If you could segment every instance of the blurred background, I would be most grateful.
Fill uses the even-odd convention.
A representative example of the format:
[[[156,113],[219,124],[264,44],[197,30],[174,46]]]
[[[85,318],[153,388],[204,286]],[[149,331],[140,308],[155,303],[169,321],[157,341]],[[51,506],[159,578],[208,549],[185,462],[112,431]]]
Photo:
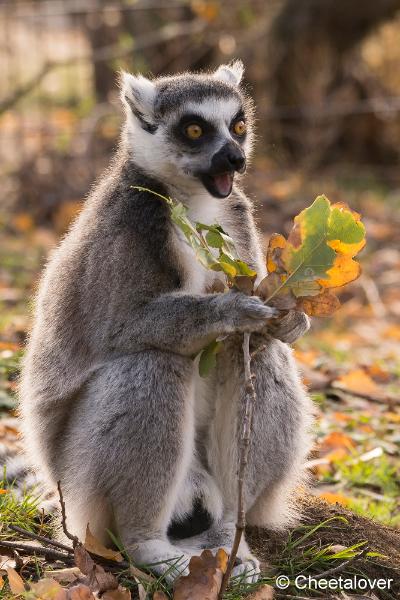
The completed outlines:
[[[218,1],[186,0],[3,0],[0,4],[0,392],[0,444],[18,446],[18,429],[15,422],[15,395],[19,361],[30,322],[30,305],[45,259],[79,209],[93,181],[107,165],[118,138],[122,114],[118,99],[117,75],[119,68],[155,75],[212,68],[238,57],[246,64],[245,83],[256,99],[259,137],[254,163],[247,177],[246,188],[255,201],[257,218],[266,241],[272,232],[288,233],[293,216],[311,203],[317,194],[324,193],[333,201],[344,201],[363,214],[369,241],[360,258],[364,275],[341,293],[342,308],[330,319],[314,321],[312,332],[296,345],[296,354],[318,407],[315,450],[310,463],[316,481],[315,493],[395,526],[400,526],[399,492],[400,409],[400,287],[400,0],[278,0]]]

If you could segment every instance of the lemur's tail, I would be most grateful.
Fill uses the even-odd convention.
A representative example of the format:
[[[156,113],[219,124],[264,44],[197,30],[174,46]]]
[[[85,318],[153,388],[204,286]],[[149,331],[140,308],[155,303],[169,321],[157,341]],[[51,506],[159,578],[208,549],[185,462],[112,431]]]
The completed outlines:
[[[46,514],[54,512],[57,508],[58,501],[54,490],[49,490],[40,474],[34,471],[29,464],[29,458],[23,451],[18,429],[18,420],[14,418],[1,419],[0,442],[0,488],[6,488],[16,499],[22,499],[28,495],[37,500],[38,510],[43,509]]]

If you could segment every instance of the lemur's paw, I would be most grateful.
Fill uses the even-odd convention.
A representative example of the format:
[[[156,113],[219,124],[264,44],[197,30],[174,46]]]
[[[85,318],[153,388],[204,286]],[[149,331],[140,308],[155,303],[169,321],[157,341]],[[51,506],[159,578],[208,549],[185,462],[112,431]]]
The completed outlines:
[[[224,308],[224,312],[227,319],[233,327],[234,331],[241,332],[248,332],[261,330],[266,325],[266,321],[279,314],[275,308],[265,305],[260,298],[247,296],[241,293],[234,292],[230,294],[227,294]]]
[[[292,343],[294,342],[307,332],[310,327],[310,319],[305,313],[295,310],[291,310],[290,312],[281,318],[272,320],[267,326],[267,332],[274,337],[286,343]]]
[[[158,576],[163,577],[168,584],[172,584],[178,577],[188,575],[189,571],[188,567],[190,556],[182,551],[182,550],[163,540],[149,540],[138,544],[130,554],[135,563],[141,566],[144,566],[150,570]]]
[[[250,584],[255,583],[259,580],[260,576],[260,562],[255,557],[251,556],[241,562],[233,568],[232,574],[232,578],[237,578],[236,581],[242,583]]]

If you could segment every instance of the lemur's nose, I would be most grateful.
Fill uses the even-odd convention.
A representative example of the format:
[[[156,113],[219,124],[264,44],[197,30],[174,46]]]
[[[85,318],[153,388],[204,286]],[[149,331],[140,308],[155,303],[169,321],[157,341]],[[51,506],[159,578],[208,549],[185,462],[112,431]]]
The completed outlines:
[[[243,151],[237,144],[231,143],[226,143],[214,156],[212,162],[213,169],[218,172],[227,171],[233,171],[244,172],[246,165],[246,160]]]
[[[230,149],[229,154],[228,152],[227,158],[232,167],[233,170],[240,171],[245,167],[245,159],[240,149],[232,148],[234,149]]]

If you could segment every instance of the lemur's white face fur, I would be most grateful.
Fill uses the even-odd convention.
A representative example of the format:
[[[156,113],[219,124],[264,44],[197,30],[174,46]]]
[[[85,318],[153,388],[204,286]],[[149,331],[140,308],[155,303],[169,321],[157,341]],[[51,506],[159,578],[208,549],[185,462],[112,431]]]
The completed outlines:
[[[157,178],[167,185],[192,193],[204,188],[216,198],[225,198],[231,193],[235,173],[244,173],[251,149],[252,119],[252,102],[239,88],[244,66],[239,60],[230,65],[222,65],[212,74],[186,74],[150,80],[140,75],[122,74],[121,96],[126,112],[125,139],[134,162],[149,174]]]

